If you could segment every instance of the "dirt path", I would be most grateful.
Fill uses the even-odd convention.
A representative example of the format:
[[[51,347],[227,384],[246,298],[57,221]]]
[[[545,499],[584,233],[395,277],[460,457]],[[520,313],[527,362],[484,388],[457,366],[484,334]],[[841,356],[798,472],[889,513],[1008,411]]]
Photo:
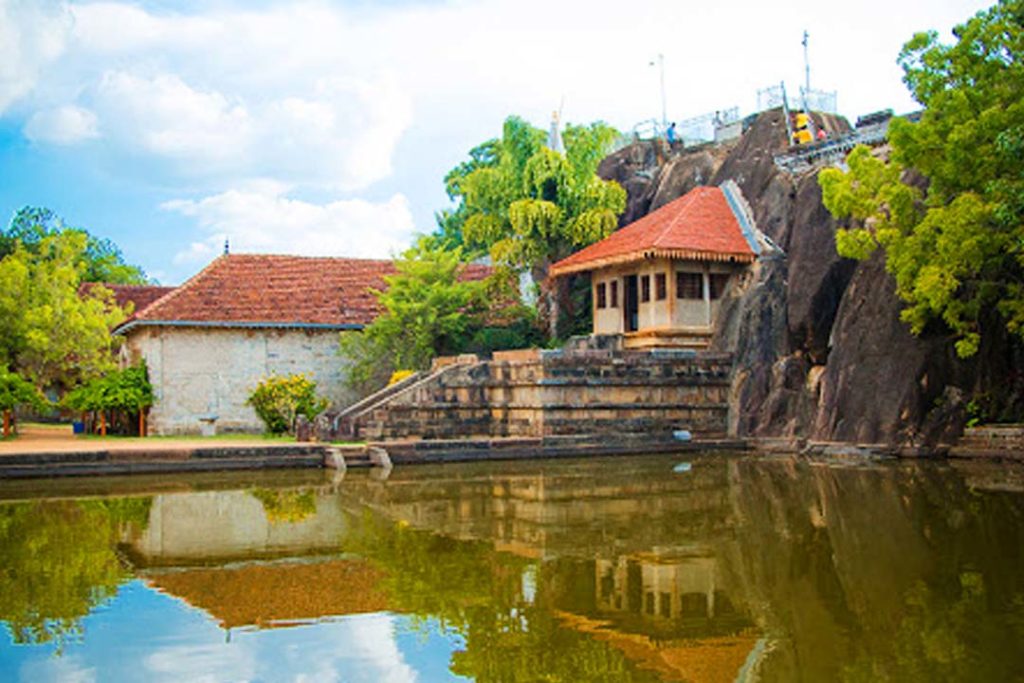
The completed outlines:
[[[175,450],[205,446],[227,447],[236,446],[259,447],[278,447],[289,444],[288,440],[241,437],[235,439],[222,437],[205,439],[197,437],[188,438],[89,437],[73,434],[71,425],[44,425],[31,424],[20,426],[18,436],[12,439],[0,440],[0,457],[7,455],[35,453],[135,450],[143,449],[156,451]]]

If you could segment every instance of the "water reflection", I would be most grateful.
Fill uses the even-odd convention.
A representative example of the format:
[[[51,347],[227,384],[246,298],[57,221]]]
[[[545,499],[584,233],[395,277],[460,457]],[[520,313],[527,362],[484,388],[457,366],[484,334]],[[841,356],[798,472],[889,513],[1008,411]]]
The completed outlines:
[[[385,481],[351,472],[340,483],[321,478],[289,479],[283,488],[266,479],[237,488],[221,478],[215,486],[194,485],[124,498],[34,500],[0,505],[0,613],[12,640],[0,646],[0,671],[27,671],[43,644],[57,638],[65,658],[87,657],[101,669],[110,660],[99,645],[109,625],[90,631],[92,620],[142,620],[160,613],[163,637],[206,653],[196,662],[234,657],[240,642],[318,648],[329,638],[371,639],[378,657],[329,658],[343,679],[357,679],[385,666],[397,679],[465,677],[481,681],[985,680],[1014,680],[1024,672],[1024,497],[1020,470],[922,463],[850,467],[782,458],[704,456],[689,471],[675,474],[666,458],[398,468]],[[164,662],[168,651],[154,633],[138,630],[119,643],[121,656]],[[247,663],[256,679],[315,675],[308,657],[288,665]]]

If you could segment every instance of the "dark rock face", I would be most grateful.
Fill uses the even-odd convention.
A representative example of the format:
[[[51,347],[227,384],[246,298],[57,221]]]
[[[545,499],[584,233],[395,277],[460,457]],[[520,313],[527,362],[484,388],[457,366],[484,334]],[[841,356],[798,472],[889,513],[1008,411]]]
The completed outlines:
[[[944,340],[918,338],[911,335],[906,324],[899,320],[900,305],[891,277],[885,272],[882,255],[877,252],[871,259],[861,264],[843,295],[832,333],[833,345],[822,379],[817,413],[810,434],[817,438],[870,443],[895,440],[905,442],[912,439],[922,421],[929,392],[925,378],[928,371],[943,355]]]
[[[834,245],[836,223],[822,204],[816,171],[794,176],[775,167],[773,156],[786,148],[786,126],[781,109],[761,113],[749,130],[731,147],[710,148],[673,157],[663,162],[655,152],[621,150],[602,164],[602,176],[621,181],[631,196],[624,225],[672,200],[700,184],[715,185],[731,179],[739,185],[752,208],[758,227],[781,247],[785,254],[760,260],[723,302],[711,347],[733,353],[736,361],[730,396],[730,429],[739,435],[776,436],[926,446],[956,436],[962,428],[964,397],[994,372],[983,352],[971,365],[956,359],[950,340],[942,332],[915,337],[899,317],[902,306],[880,254],[862,263],[838,257]],[[826,116],[823,123],[833,133],[849,129],[844,120]],[[1006,367],[1006,354],[998,354],[998,367]]]
[[[664,159],[658,145],[650,141],[643,141],[624,148],[603,159],[598,168],[598,175],[604,180],[616,180],[627,192],[627,207],[619,220],[619,227],[629,224],[649,213]]]

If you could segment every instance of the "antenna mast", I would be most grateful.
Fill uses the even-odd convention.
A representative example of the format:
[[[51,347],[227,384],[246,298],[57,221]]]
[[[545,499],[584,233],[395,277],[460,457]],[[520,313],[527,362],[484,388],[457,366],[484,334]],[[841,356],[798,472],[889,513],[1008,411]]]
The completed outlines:
[[[810,93],[810,80],[809,75],[810,73],[808,51],[808,45],[809,35],[806,29],[803,33],[803,38],[802,43],[804,51],[805,73],[805,92]]]

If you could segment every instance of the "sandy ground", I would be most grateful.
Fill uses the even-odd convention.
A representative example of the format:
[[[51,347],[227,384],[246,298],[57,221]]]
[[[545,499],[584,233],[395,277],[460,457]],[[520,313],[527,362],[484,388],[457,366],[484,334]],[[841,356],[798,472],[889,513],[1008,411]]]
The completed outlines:
[[[278,447],[294,443],[283,439],[226,438],[222,437],[205,439],[196,437],[190,438],[86,437],[73,435],[71,425],[42,425],[30,424],[20,426],[18,436],[12,439],[0,440],[0,456],[18,454],[50,452],[75,452],[129,450],[179,450],[210,445],[219,446]]]

